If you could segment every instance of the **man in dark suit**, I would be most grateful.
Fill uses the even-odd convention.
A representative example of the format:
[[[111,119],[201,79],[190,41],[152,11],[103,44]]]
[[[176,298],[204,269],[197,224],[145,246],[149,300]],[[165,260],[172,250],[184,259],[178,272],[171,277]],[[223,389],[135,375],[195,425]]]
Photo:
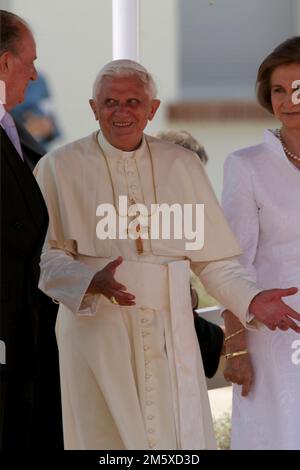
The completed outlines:
[[[1,96],[0,110],[1,154],[0,158],[1,184],[1,299],[0,340],[5,344],[6,356],[0,365],[0,449],[23,449],[32,447],[32,430],[34,411],[34,395],[38,368],[37,353],[38,313],[39,296],[37,287],[39,276],[39,258],[47,228],[48,220],[46,207],[38,186],[30,170],[41,153],[27,134],[20,135],[8,111],[24,99],[24,93],[30,80],[35,80],[37,75],[34,65],[36,50],[34,39],[27,24],[20,17],[0,9],[0,71],[1,89],[6,91],[5,96]]]
[[[36,350],[37,354],[37,372],[34,391],[34,409],[33,440],[35,448],[42,449],[63,450],[63,444],[62,417],[58,355],[58,351],[55,334],[55,325],[58,309],[58,305],[42,292],[38,289],[39,310],[37,344]],[[27,131],[22,124],[15,121],[16,126],[20,140],[24,158],[30,169],[33,170],[38,161],[45,153],[44,148]]]

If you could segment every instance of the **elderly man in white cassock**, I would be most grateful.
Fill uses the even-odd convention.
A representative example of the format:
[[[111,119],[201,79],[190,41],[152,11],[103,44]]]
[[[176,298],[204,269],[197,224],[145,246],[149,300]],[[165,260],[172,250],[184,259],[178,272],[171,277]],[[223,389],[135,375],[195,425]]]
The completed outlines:
[[[48,207],[50,224],[41,260],[40,289],[60,303],[56,329],[60,358],[65,449],[214,449],[215,444],[210,410],[201,358],[194,327],[189,287],[190,266],[199,276],[210,294],[235,314],[246,327],[254,328],[261,322],[273,330],[277,327],[299,329],[291,318],[300,319],[300,315],[288,307],[280,298],[295,293],[297,288],[261,292],[235,259],[240,253],[240,249],[228,226],[198,157],[190,151],[144,134],[147,122],[153,119],[160,103],[152,77],[142,65],[128,60],[117,60],[107,64],[97,76],[90,104],[101,129],[50,153],[40,160],[36,169],[36,176]],[[163,203],[184,209],[189,204],[204,204],[204,246],[196,249],[184,235],[178,238],[171,227],[170,237],[153,235],[151,224]],[[144,206],[144,222],[136,223],[134,208]],[[114,220],[113,212],[117,221],[117,228],[110,226],[104,234],[104,225]],[[110,216],[105,218],[103,208],[108,208]]]

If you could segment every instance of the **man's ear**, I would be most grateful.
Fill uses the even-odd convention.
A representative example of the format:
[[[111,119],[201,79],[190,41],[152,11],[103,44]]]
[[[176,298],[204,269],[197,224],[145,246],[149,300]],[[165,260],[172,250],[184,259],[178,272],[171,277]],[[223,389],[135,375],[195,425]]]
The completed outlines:
[[[1,76],[2,76],[6,75],[10,68],[11,54],[9,51],[7,51],[0,55],[0,72]]]
[[[96,106],[95,100],[94,99],[90,99],[89,102],[91,108],[94,114],[96,121],[98,121],[97,111]]]
[[[153,99],[151,105],[151,110],[148,119],[150,122],[153,119],[160,105],[161,101],[157,99]]]

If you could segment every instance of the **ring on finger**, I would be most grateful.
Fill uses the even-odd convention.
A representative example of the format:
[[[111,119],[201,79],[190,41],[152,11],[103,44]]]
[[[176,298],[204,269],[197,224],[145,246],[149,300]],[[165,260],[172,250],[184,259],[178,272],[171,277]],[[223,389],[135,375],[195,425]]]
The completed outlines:
[[[115,296],[111,296],[110,299],[110,301],[112,304],[119,305],[118,301],[116,300]]]

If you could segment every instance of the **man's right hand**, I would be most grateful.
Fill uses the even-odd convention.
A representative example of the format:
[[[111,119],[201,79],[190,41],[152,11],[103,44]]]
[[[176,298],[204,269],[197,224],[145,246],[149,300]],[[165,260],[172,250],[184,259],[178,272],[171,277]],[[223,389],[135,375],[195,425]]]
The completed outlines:
[[[93,278],[87,290],[87,293],[96,294],[101,294],[110,300],[113,296],[119,305],[126,306],[130,306],[135,305],[135,296],[127,292],[126,286],[119,283],[115,280],[114,276],[118,267],[123,261],[123,257],[119,257],[113,261],[109,263],[101,270],[96,273]]]
[[[262,291],[253,298],[249,306],[249,312],[255,316],[259,320],[266,325],[269,329],[274,330],[278,327],[280,329],[285,331],[290,328],[300,334],[300,325],[295,322],[294,319],[300,321],[300,314],[283,302],[282,297],[290,296],[296,294],[299,288],[293,287],[285,289],[273,289]]]

